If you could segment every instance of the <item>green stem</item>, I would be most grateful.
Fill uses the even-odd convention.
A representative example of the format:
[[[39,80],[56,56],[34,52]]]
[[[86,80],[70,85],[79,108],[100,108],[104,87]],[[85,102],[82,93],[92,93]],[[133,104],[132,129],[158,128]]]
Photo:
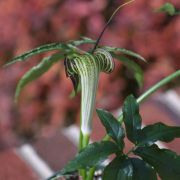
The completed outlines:
[[[113,13],[105,25],[98,38],[92,51],[92,54],[94,52],[98,45],[100,41],[100,40],[102,37],[106,29],[109,25],[111,22],[113,18],[117,13],[119,10],[120,9],[124,6],[125,6],[130,3],[134,1],[135,0],[131,0],[129,1],[124,3],[117,8]]]
[[[79,152],[82,148],[82,146],[83,136],[82,131],[80,129],[79,136]]]
[[[90,169],[89,172],[88,176],[86,180],[93,180],[95,171],[95,167],[94,167]]]
[[[180,70],[177,70],[177,71],[171,74],[165,78],[163,79],[153,86],[139,97],[137,100],[137,103],[141,103],[142,102],[156,91],[161,88],[161,87],[165,85],[171,81],[179,76],[180,76]]]
[[[83,138],[84,140],[83,136],[82,131],[80,131],[79,145],[79,153],[83,148]],[[81,175],[82,179],[83,180],[87,179],[86,178],[86,170],[84,169],[79,169],[79,175]]]
[[[79,145],[78,149],[79,147],[79,153],[83,148],[83,141],[84,137],[82,132],[80,128],[79,137]],[[86,170],[84,169],[79,169],[79,175],[81,175],[82,179],[85,180],[86,178]],[[80,119],[80,123],[81,125],[81,121]],[[82,119],[82,118],[81,117],[81,119]]]
[[[82,148],[85,148],[89,143],[89,138],[90,138],[89,134],[85,134],[83,135]]]
[[[83,135],[82,131],[80,129],[80,136],[79,141],[80,139],[79,146],[79,151],[86,147],[88,145],[89,141],[89,135],[85,134]],[[80,176],[81,175],[83,180],[86,180],[87,173],[85,169],[80,169],[79,172]]]
[[[163,86],[170,82],[171,81],[179,76],[180,76],[180,70],[177,70],[177,71],[171,74],[160,81],[153,86],[145,92],[137,99],[137,103],[141,104],[139,103],[141,103],[155,92]],[[118,120],[121,124],[123,120],[123,116],[122,111],[118,118]]]

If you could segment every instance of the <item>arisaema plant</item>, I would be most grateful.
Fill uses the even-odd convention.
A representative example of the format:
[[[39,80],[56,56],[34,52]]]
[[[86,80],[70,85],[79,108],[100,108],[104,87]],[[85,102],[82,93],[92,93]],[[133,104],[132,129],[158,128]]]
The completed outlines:
[[[98,85],[99,75],[101,72],[110,73],[114,70],[114,63],[113,58],[122,61],[134,74],[135,78],[141,87],[143,80],[143,74],[141,69],[139,65],[134,61],[129,59],[129,57],[135,58],[139,60],[146,61],[143,57],[136,53],[126,49],[122,48],[113,47],[105,46],[100,46],[99,42],[105,30],[119,9],[132,1],[130,1],[118,7],[114,13],[113,13],[97,40],[94,40],[83,36],[80,40],[75,40],[62,43],[53,43],[40,46],[14,58],[6,64],[6,66],[12,64],[19,62],[23,62],[29,60],[33,56],[46,52],[56,50],[57,52],[41,60],[40,63],[32,68],[23,75],[16,87],[15,100],[17,102],[21,91],[30,82],[35,80],[46,72],[56,63],[60,61],[64,60],[66,74],[72,81],[74,86],[74,90],[76,93],[79,84],[81,88],[81,130],[80,143],[79,148],[85,147],[88,143],[90,134],[92,130],[92,117],[94,109],[96,93]],[[92,46],[87,52],[79,48],[79,46],[84,44],[92,44]]]
[[[149,141],[154,142],[158,139],[168,141],[169,139],[165,137],[165,133],[161,134],[163,137],[147,140],[140,131],[141,131],[141,119],[138,110],[138,103],[142,102],[147,97],[163,85],[180,75],[180,72],[178,71],[152,88],[140,97],[137,101],[131,95],[127,100],[124,107],[123,114],[120,115],[117,121],[110,113],[101,110],[97,111],[102,123],[105,127],[108,135],[99,143],[95,143],[88,145],[90,136],[92,129],[92,121],[99,78],[100,72],[109,73],[113,71],[115,65],[113,59],[120,61],[132,71],[137,82],[141,87],[143,82],[143,73],[141,67],[133,59],[145,61],[143,57],[132,51],[119,47],[114,47],[99,45],[99,42],[105,30],[108,26],[114,16],[121,7],[131,2],[130,1],[118,7],[114,12],[100,34],[97,40],[85,37],[83,37],[79,40],[75,40],[62,43],[54,43],[43,45],[14,58],[6,64],[6,66],[12,64],[25,61],[38,54],[56,50],[56,52],[41,60],[38,65],[35,66],[25,73],[17,85],[15,96],[15,101],[17,102],[21,91],[27,84],[35,80],[46,72],[56,63],[63,60],[66,74],[72,81],[75,93],[77,93],[79,87],[81,87],[81,121],[80,125],[79,154],[64,169],[49,179],[56,179],[62,175],[67,175],[72,172],[78,170],[83,178],[89,180],[93,179],[93,177],[96,165],[109,155],[113,153],[117,155],[116,159],[105,169],[104,178],[105,180],[111,177],[116,177],[117,173],[119,178],[124,179],[132,179],[132,165],[144,168],[146,172],[143,177],[149,173],[153,179],[156,179],[156,175],[154,169],[144,162],[139,159],[135,158],[128,159],[128,156],[123,154],[124,142],[124,131],[121,125],[124,114],[127,136],[139,149],[132,149],[136,155],[139,155],[146,160],[142,154],[143,150],[138,143],[149,143]],[[156,133],[158,128],[163,128],[169,132],[169,127],[159,124],[154,127],[148,128]],[[79,47],[84,44],[88,44],[92,46],[86,51],[85,51]],[[178,135],[171,133],[171,140],[174,137],[179,137],[180,130],[179,127],[176,131]],[[156,146],[153,146],[152,149],[144,149],[150,152],[158,151]],[[137,170],[135,176],[139,178],[140,169]],[[119,166],[123,169],[117,169],[118,163],[123,163]],[[110,137],[116,142],[109,141]],[[143,133],[149,133],[147,129]],[[136,121],[132,121],[135,117]],[[131,135],[135,132],[135,136]],[[180,177],[178,175],[174,177]]]

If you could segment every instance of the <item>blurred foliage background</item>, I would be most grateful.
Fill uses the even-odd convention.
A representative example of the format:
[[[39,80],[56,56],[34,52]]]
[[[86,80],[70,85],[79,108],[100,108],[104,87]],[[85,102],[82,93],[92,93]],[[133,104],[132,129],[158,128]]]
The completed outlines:
[[[155,13],[155,9],[159,8],[166,1],[162,0],[153,0],[149,1],[143,0],[138,0],[128,6],[123,8],[114,19],[104,34],[101,44],[126,48],[141,54],[149,62],[146,64],[140,64],[144,71],[144,86],[139,89],[137,84],[129,71],[120,63],[116,61],[116,68],[111,75],[102,74],[98,90],[97,99],[97,106],[112,111],[120,107],[125,96],[133,92],[136,96],[162,78],[180,68],[180,16],[170,16],[163,13]],[[85,36],[96,39],[108,19],[114,10],[125,1],[117,0],[51,0],[47,1],[41,0],[20,0],[16,1],[12,0],[0,0],[0,66],[13,57],[40,45],[52,42],[60,42],[80,38],[80,36]],[[13,99],[16,85],[21,76],[31,67],[41,60],[45,54],[33,58],[29,62],[15,64],[15,65],[0,69],[0,148],[16,144],[15,137],[18,135],[25,139],[31,139],[39,134],[47,135],[63,126],[67,126],[72,123],[78,122],[80,107],[80,94],[74,98],[69,98],[72,88],[72,83],[66,78],[63,65],[63,62],[56,64],[44,75],[36,81],[26,87],[21,95],[18,105],[15,105]],[[180,9],[180,0],[171,0],[177,9]]]

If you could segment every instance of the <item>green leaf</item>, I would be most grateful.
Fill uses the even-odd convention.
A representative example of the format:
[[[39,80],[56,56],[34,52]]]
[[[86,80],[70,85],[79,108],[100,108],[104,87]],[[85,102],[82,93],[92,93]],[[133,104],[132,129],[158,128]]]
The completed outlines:
[[[163,4],[160,8],[155,11],[158,12],[164,12],[172,16],[173,15],[177,12],[176,11],[174,5],[170,3],[167,3]]]
[[[160,122],[158,123],[144,127],[140,133],[140,137],[138,143],[138,145],[150,145],[155,142],[159,140],[165,142],[169,142],[176,138],[180,137],[180,127],[170,126],[168,126]]]
[[[79,46],[83,44],[95,44],[96,41],[91,39],[91,38],[86,37],[82,37],[80,38],[82,39],[78,40],[69,41],[69,43],[75,46]]]
[[[167,149],[159,149],[157,145],[153,144],[155,145],[153,145],[149,147],[140,147],[135,150],[134,151],[135,154],[139,156],[145,161],[149,164],[153,166],[154,168],[158,173],[162,180],[179,180],[180,178],[180,156],[178,155],[174,152]]]
[[[130,160],[125,158],[126,157],[118,157],[114,159],[105,169],[103,175],[103,180],[132,180],[133,174],[133,168]]]
[[[117,55],[115,54],[113,54],[113,57],[119,60],[132,71],[137,82],[140,87],[142,87],[144,78],[143,77],[143,72],[141,68],[138,64],[133,61],[132,61],[126,57]]]
[[[60,43],[53,43],[49,44],[43,45],[29,51],[28,51],[21,55],[16,57],[11,60],[6,64],[4,65],[7,66],[14,63],[27,60],[29,58],[35,55],[45,52],[53,50],[61,50],[62,52],[66,52],[70,49],[66,44]]]
[[[157,178],[156,171],[148,164],[144,161],[140,159],[136,158],[130,158],[133,168],[133,180],[157,180]]]
[[[145,62],[147,61],[140,55],[134,52],[123,48],[119,48],[106,46],[104,47],[102,47],[111,53],[114,54],[119,54],[119,53],[127,55],[141,60]]]
[[[102,123],[106,129],[108,135],[112,137],[112,138],[119,146],[122,151],[124,146],[124,142],[123,140],[125,136],[124,134],[124,130],[121,126],[121,124],[116,120],[118,119],[115,119],[113,115],[107,111],[101,110],[102,109],[97,109],[97,113]]]
[[[125,101],[122,109],[123,113],[123,117],[126,129],[127,136],[130,141],[136,144],[138,140],[139,136],[139,132],[141,129],[141,117],[139,113],[139,106],[135,99],[133,95],[129,95],[126,99]]]
[[[17,88],[16,86],[15,101],[17,102],[19,95],[22,90],[26,85],[32,81],[36,80],[39,77],[50,69],[52,65],[64,57],[64,56],[58,53],[56,54],[54,54],[48,57],[45,57],[39,64],[35,66],[25,73],[18,83]]]
[[[70,161],[62,171],[63,174],[66,173],[74,171],[82,168],[89,168],[93,166],[96,166],[99,162],[103,160],[108,156],[112,154],[117,152],[118,150],[118,149],[117,145],[110,141],[103,141],[101,142],[97,142],[90,144],[77,155],[74,159]]]
[[[76,40],[70,41],[67,43],[52,43],[43,45],[31,50],[24,53],[14,58],[4,65],[7,66],[14,63],[21,61],[25,61],[29,58],[35,55],[45,52],[55,50],[60,50],[64,53],[66,54],[80,51],[82,51],[75,46],[78,46],[84,44],[94,44],[95,42],[95,41],[91,39],[83,36],[81,40]]]

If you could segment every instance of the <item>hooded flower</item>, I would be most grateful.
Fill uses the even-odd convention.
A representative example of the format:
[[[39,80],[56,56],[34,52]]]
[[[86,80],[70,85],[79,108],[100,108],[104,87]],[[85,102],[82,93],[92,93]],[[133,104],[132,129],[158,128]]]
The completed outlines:
[[[111,73],[114,68],[114,64],[113,59],[109,52],[101,48],[95,50],[94,54],[87,53],[83,55],[75,55],[74,57],[68,58],[65,59],[65,67],[67,76],[71,78],[72,81],[74,86],[75,91],[76,93],[77,89],[79,81],[80,81],[81,85],[81,129],[83,134],[89,134],[91,133],[92,125],[92,119],[95,103],[96,94],[100,72]]]

